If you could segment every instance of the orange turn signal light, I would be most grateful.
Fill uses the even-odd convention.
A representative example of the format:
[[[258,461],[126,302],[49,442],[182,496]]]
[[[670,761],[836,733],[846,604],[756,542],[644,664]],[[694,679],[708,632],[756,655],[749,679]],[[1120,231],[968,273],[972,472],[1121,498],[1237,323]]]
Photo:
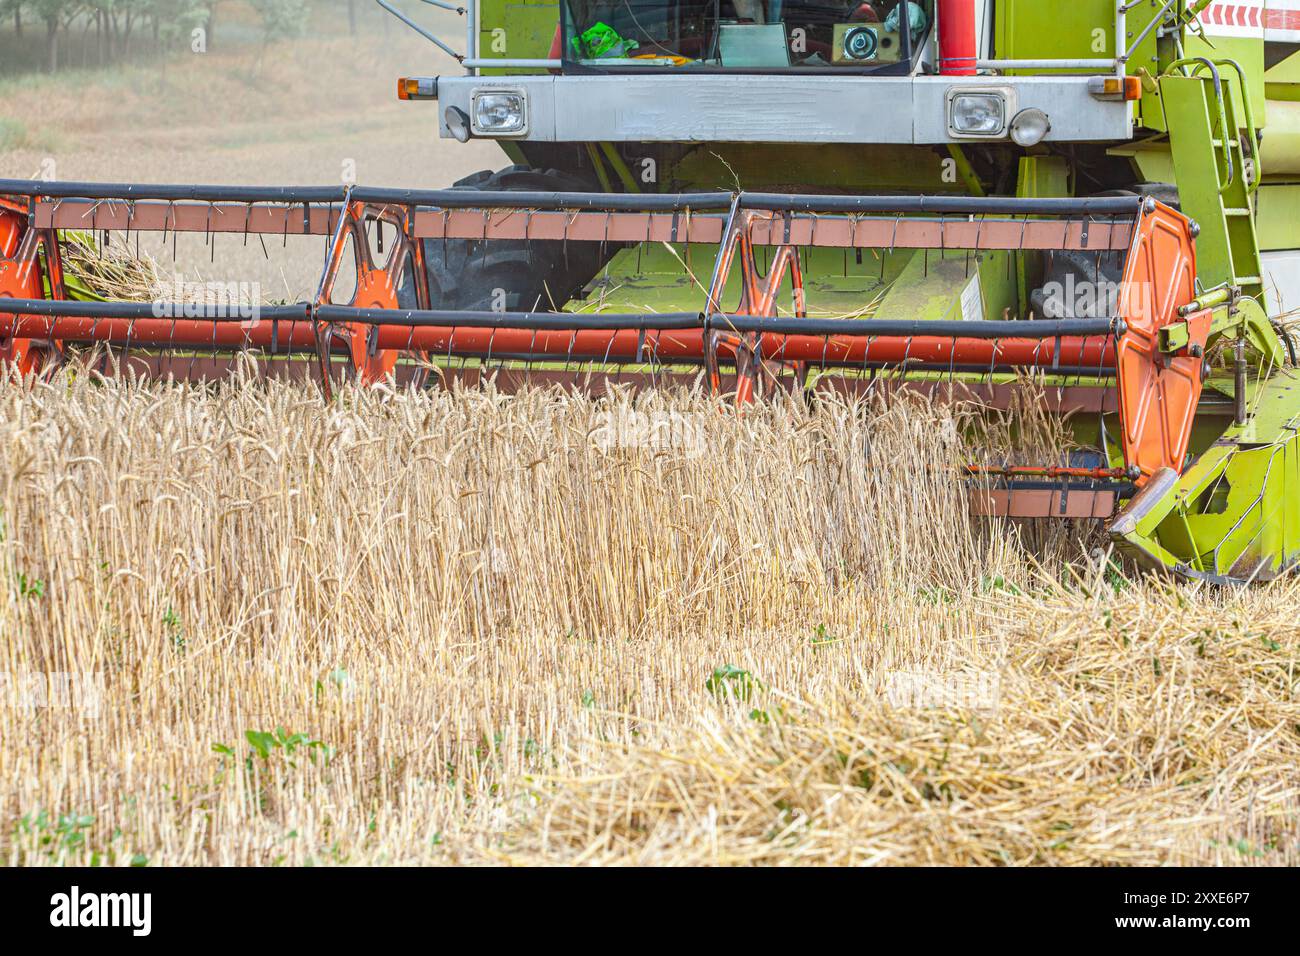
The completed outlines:
[[[1140,100],[1143,95],[1142,81],[1140,76],[1128,76],[1122,77],[1109,76],[1105,77],[1093,77],[1089,84],[1090,92],[1097,98],[1133,101]]]
[[[424,100],[430,100],[437,99],[437,77],[405,77],[398,80],[398,98],[403,101]]]

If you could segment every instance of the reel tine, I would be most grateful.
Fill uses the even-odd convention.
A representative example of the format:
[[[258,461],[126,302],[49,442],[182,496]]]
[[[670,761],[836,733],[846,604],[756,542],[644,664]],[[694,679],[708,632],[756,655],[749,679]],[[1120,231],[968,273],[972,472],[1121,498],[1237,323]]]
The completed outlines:
[[[332,241],[332,235],[336,230],[334,223],[334,202],[329,202],[327,209],[327,227],[323,234],[324,241],[323,260],[326,269],[330,260]],[[340,218],[346,214],[346,208],[340,214]]]
[[[173,264],[175,265],[177,261],[177,246],[178,228],[179,224],[176,219],[175,201],[169,202],[168,215],[172,220],[172,248]],[[164,244],[166,240],[166,231],[164,228]]]
[[[131,230],[135,214],[135,200],[127,200],[125,204],[127,209],[127,219],[124,237],[124,244],[128,249],[130,245]],[[139,258],[137,244],[137,254],[136,258]]]
[[[531,234],[531,225],[534,209],[530,207],[525,210],[524,238],[527,260],[530,268],[535,267],[534,249]]]
[[[536,353],[536,344],[538,331],[535,327],[532,331],[530,342],[529,354],[524,363],[525,369],[525,380],[531,383],[532,378],[534,361],[533,357]]]
[[[691,208],[687,207],[685,210],[685,237],[684,258],[686,270],[689,275],[693,272],[691,265],[691,254],[692,244],[690,235],[693,216]]]

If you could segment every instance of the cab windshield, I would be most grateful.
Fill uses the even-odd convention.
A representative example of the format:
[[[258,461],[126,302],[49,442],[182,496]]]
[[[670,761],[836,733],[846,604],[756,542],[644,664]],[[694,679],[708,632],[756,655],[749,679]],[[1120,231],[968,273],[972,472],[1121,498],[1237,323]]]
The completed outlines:
[[[931,34],[934,0],[678,0],[567,0],[564,7],[563,56],[567,72],[666,71],[781,72],[796,71],[909,73]]]

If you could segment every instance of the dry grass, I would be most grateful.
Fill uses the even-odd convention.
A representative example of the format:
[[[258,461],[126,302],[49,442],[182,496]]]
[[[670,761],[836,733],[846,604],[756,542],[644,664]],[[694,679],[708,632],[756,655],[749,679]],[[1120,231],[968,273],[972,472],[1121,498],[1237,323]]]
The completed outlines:
[[[145,252],[135,253],[122,238],[115,241],[111,234],[101,235],[78,231],[64,232],[61,250],[61,263],[67,280],[75,292],[114,301],[136,302],[149,301],[158,298],[162,282],[157,264],[151,255]]]
[[[10,676],[99,671],[105,687],[98,717],[74,706],[24,710],[13,695],[0,699],[0,854],[6,861],[183,864],[530,862],[647,863],[1297,863],[1296,764],[1300,752],[1295,585],[1228,593],[1123,579],[1083,558],[1076,533],[1061,554],[1035,565],[1009,530],[974,526],[950,478],[965,450],[947,413],[917,405],[883,408],[830,400],[811,413],[783,405],[737,413],[686,394],[596,402],[555,392],[349,393],[327,410],[313,391],[283,384],[194,387],[93,383],[85,377],[29,387],[0,386],[0,670]],[[257,735],[284,728],[282,747]]]
[[[116,70],[82,71],[0,80],[0,177],[147,183],[205,183],[265,185],[339,185],[346,178],[371,186],[442,188],[475,171],[509,165],[497,144],[480,139],[464,145],[438,137],[435,104],[402,103],[395,96],[398,75],[458,72],[448,57],[396,23],[388,36],[377,30],[358,38],[317,36],[285,41],[272,47],[258,66],[258,48],[223,42],[207,55],[183,55],[170,62],[129,65]],[[204,235],[132,234],[130,244],[156,260],[166,283],[178,272],[189,281],[259,283],[266,298],[296,300],[315,292],[322,264],[322,239],[288,239],[288,250],[268,239],[269,257],[258,241],[223,234],[210,244]],[[463,23],[455,14],[431,9],[421,15],[442,36],[463,38]]]

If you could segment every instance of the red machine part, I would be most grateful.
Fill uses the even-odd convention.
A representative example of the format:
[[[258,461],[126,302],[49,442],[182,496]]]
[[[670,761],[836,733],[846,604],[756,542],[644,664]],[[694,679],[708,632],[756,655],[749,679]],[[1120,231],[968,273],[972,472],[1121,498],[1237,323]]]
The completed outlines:
[[[746,402],[775,387],[781,371],[793,372],[800,382],[812,364],[866,365],[871,364],[1046,368],[1054,365],[1108,369],[1116,367],[1116,342],[1111,336],[1066,337],[1057,341],[1038,338],[990,340],[933,336],[887,337],[742,334],[713,330],[704,345],[710,385],[715,394],[722,392],[719,353],[732,354],[737,368],[736,401]],[[742,277],[740,302],[731,314],[769,318],[778,315],[778,294],[789,273],[794,316],[806,317],[806,300],[795,239],[838,245],[844,238],[836,228],[789,229],[790,245],[774,240],[783,220],[779,214],[749,210],[739,213],[725,237],[709,293],[710,314],[723,312],[722,294],[738,261]],[[756,249],[768,245],[774,250],[765,274],[757,267]],[[864,229],[864,223],[849,223],[849,236]],[[1062,238],[1070,234],[1071,226],[1060,224]],[[978,230],[992,230],[998,227],[972,224]],[[1075,227],[1086,235],[1082,222]]]
[[[62,287],[58,245],[50,237],[29,227],[27,210],[17,203],[0,198],[0,299],[39,299],[45,297],[45,276],[39,254],[43,247],[53,280],[51,287],[56,290]],[[60,350],[56,342],[12,334],[0,339],[0,361],[5,367],[16,368],[20,375],[38,374],[55,363]],[[0,318],[9,318],[0,308]]]
[[[978,49],[977,41],[975,0],[938,0],[938,24],[940,71],[942,75],[957,76],[976,76]]]
[[[1195,298],[1196,259],[1191,224],[1183,214],[1152,200],[1144,207],[1133,232],[1118,299],[1118,314],[1127,332],[1118,338],[1071,338],[1059,340],[990,341],[935,338],[864,338],[792,336],[715,337],[710,346],[710,382],[718,390],[716,349],[733,348],[738,370],[737,399],[749,400],[765,361],[787,363],[841,362],[936,363],[1045,367],[1051,363],[1117,369],[1125,462],[1139,486],[1163,467],[1182,473],[1202,386],[1202,358],[1213,317],[1208,310],[1188,317],[1189,344],[1181,354],[1170,356],[1161,351],[1160,331],[1183,320],[1178,309]],[[775,217],[749,214],[739,218],[726,242],[710,294],[710,309],[715,310],[733,260],[739,255],[745,280],[739,314],[765,316],[775,315],[775,292],[790,269],[797,313],[802,315],[802,282],[795,258],[776,257],[766,276],[758,281],[752,234],[770,226]]]
[[[1114,367],[1114,339],[1102,336],[1062,338],[1059,354],[1053,342],[1036,339],[957,339],[933,336],[901,338],[764,334],[758,339],[762,354],[771,360],[839,363],[844,365],[921,363],[928,364],[1041,368],[1050,370],[1054,362],[1066,366],[1085,366],[1104,370]],[[377,325],[373,340],[376,350],[485,355],[532,354],[539,360],[561,360],[573,355],[592,356],[614,363],[642,362],[652,355],[658,362],[705,359],[703,331],[570,331]],[[273,341],[273,322],[257,318],[244,323],[217,323],[200,319],[94,319],[67,317],[18,316],[15,325],[18,335],[34,337],[57,336],[64,340],[130,342],[143,347],[158,346],[200,349],[270,348]],[[313,325],[304,317],[302,322],[281,321],[278,342],[283,348],[314,349]]]
[[[384,208],[376,209],[361,202],[349,202],[337,226],[328,263],[317,298],[317,305],[346,305],[366,309],[396,310],[399,306],[398,290],[404,270],[411,264],[417,298],[422,304],[428,302],[422,244],[408,238],[405,219],[401,212]],[[330,379],[329,369],[332,339],[341,338],[345,341],[353,373],[358,382],[368,385],[378,384],[393,372],[403,351],[411,349],[411,330],[407,330],[406,344],[396,347],[387,347],[379,343],[378,327],[360,324],[335,325],[315,323],[315,340],[324,386],[328,391]],[[355,291],[350,301],[341,303],[334,300],[340,272],[350,249],[355,267]],[[383,254],[384,225],[392,226],[393,244],[382,267],[375,263],[370,241],[370,229],[378,230],[379,252]]]
[[[1195,253],[1189,222],[1176,211],[1152,202],[1128,220],[1081,217],[1049,220],[967,217],[794,216],[758,207],[736,208],[727,230],[719,217],[685,213],[443,209],[420,210],[414,202],[389,206],[349,199],[343,206],[248,205],[245,215],[212,216],[212,204],[36,202],[33,222],[18,199],[0,205],[0,295],[15,298],[63,297],[57,236],[58,228],[124,228],[202,231],[228,219],[227,231],[333,235],[329,262],[316,303],[395,311],[401,277],[411,274],[417,308],[429,309],[422,241],[430,236],[489,238],[557,238],[578,241],[720,241],[722,246],[709,292],[710,323],[699,329],[540,329],[438,325],[325,322],[305,303],[300,318],[235,323],[171,318],[85,318],[0,315],[11,336],[6,354],[31,371],[53,340],[121,342],[192,349],[287,348],[316,350],[328,390],[330,354],[342,350],[359,382],[377,382],[392,372],[402,351],[465,356],[528,356],[554,360],[577,356],[615,363],[705,361],[712,386],[720,392],[719,357],[733,358],[739,372],[735,389],[742,401],[756,396],[792,370],[798,378],[810,364],[1057,368],[1118,369],[1125,463],[1138,474],[1138,484],[1163,467],[1182,468],[1201,391],[1199,348],[1203,349],[1211,320],[1207,312],[1187,319],[1191,341],[1185,352],[1171,356],[1160,350],[1160,330],[1179,321],[1178,307],[1194,299]],[[995,339],[874,335],[742,333],[726,330],[726,315],[774,317],[786,274],[791,277],[795,316],[805,316],[797,247],[805,245],[869,248],[1079,249],[1099,252],[1127,250],[1119,310],[1126,334]],[[335,302],[335,291],[350,245],[357,289],[348,302]],[[719,298],[737,264],[743,277],[740,305],[729,312]],[[386,226],[393,244],[382,265],[371,252],[370,231]],[[756,247],[772,249],[772,261],[764,273],[754,261]],[[51,282],[41,275],[42,250]]]
[[[720,312],[723,305],[721,298],[732,269],[738,258],[741,269],[741,299],[735,314],[768,318],[778,314],[777,299],[786,274],[790,274],[794,311],[796,317],[806,317],[802,272],[797,251],[790,244],[776,247],[766,275],[761,274],[756,262],[753,229],[755,222],[769,217],[747,211],[739,214],[724,242],[709,293],[708,307],[711,313]],[[752,333],[745,334],[716,330],[709,333],[705,348],[705,360],[711,389],[716,394],[721,391],[719,352],[726,351],[734,356],[736,368],[736,402],[742,404],[752,400],[765,386],[776,387],[777,381],[769,362],[763,362],[762,336]],[[806,379],[807,361],[774,359],[777,364],[792,372],[800,383]]]
[[[1142,215],[1126,264],[1119,296],[1119,314],[1128,328],[1118,344],[1119,403],[1126,463],[1140,472],[1139,484],[1166,466],[1181,474],[1190,442],[1193,419],[1202,393],[1203,352],[1213,320],[1210,310],[1187,317],[1189,346],[1176,356],[1161,352],[1160,329],[1182,322],[1178,309],[1195,299],[1196,253],[1189,219],[1166,206],[1154,202]]]

